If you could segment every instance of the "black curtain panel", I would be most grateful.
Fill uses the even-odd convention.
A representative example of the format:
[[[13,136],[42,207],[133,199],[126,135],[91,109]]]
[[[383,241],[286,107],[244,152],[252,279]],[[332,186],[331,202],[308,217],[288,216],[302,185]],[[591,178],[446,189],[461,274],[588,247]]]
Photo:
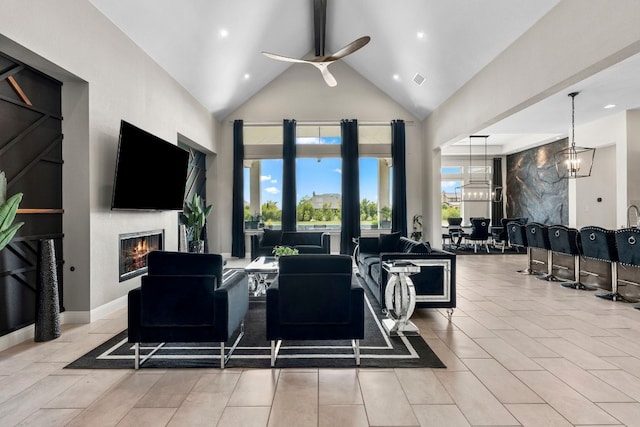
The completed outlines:
[[[406,195],[406,162],[405,155],[406,151],[405,144],[405,124],[403,120],[394,120],[391,122],[392,152],[392,158],[393,170],[392,177],[393,181],[392,186],[392,232],[399,232],[403,236],[407,237],[407,218]]]
[[[492,184],[496,196],[493,200],[498,199],[501,201],[493,201],[491,205],[491,212],[492,224],[495,226],[501,226],[501,221],[504,215],[503,212],[503,203],[502,196],[504,193],[502,190],[502,158],[493,158],[493,163]]]
[[[284,119],[283,122],[283,163],[282,218],[282,231],[296,231],[296,134],[296,121]]]
[[[357,120],[341,120],[341,127],[342,145],[341,143],[342,169],[342,210],[341,227],[340,250],[340,254],[352,254],[355,245],[352,240],[360,236],[360,207],[359,184],[359,161],[358,138],[358,127]]]
[[[234,120],[233,125],[233,184],[232,217],[232,248],[231,255],[234,257],[245,258],[245,253],[244,213],[244,201],[243,162],[244,158],[243,135],[243,120]]]

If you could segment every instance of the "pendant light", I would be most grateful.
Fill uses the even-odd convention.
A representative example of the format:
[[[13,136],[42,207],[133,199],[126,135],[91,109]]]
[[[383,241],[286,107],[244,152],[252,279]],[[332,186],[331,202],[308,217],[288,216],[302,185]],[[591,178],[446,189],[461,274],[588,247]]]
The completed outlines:
[[[557,174],[560,179],[571,179],[589,177],[591,174],[595,152],[595,148],[589,148],[576,146],[575,141],[575,98],[580,92],[573,92],[568,95],[572,99],[571,118],[571,124],[572,130],[570,146],[555,153],[554,156]]]
[[[467,184],[455,188],[456,200],[463,202],[500,202],[502,199],[502,187],[492,187],[491,183],[488,178],[487,151],[487,143],[488,135],[470,135],[469,146],[469,174],[470,178]],[[472,163],[472,156],[471,152],[472,142],[475,138],[480,139],[484,139],[484,179],[481,180],[472,178],[474,171]]]

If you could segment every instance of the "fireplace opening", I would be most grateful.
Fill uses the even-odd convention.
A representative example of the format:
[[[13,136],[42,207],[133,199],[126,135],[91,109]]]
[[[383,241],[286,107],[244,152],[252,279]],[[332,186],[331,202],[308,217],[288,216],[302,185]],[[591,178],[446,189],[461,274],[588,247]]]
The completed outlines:
[[[119,262],[119,281],[121,282],[146,273],[148,269],[147,266],[147,257],[148,253],[154,250],[164,250],[164,230],[155,230],[135,233],[119,234],[120,247]]]

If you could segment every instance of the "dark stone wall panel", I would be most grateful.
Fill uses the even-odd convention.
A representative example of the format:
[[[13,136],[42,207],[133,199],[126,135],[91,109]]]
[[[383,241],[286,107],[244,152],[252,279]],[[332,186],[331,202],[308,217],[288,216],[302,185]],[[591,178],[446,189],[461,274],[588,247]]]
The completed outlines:
[[[568,224],[568,192],[567,181],[558,178],[554,162],[554,153],[567,146],[568,140],[564,139],[551,143],[507,156],[507,176],[506,207],[507,217],[527,217],[530,222],[537,222],[545,224]]]

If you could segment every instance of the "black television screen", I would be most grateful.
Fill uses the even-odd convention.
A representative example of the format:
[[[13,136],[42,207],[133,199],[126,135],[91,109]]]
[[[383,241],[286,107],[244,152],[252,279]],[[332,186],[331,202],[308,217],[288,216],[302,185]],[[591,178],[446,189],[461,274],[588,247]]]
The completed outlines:
[[[119,140],[111,208],[126,210],[182,210],[183,206],[189,156],[188,152],[127,122],[122,119],[120,129]]]

